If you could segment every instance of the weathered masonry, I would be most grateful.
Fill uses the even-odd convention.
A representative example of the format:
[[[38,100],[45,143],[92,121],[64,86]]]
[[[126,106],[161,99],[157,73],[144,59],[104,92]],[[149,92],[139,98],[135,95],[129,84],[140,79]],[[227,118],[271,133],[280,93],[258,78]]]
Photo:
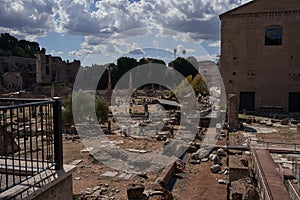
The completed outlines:
[[[226,90],[227,97],[231,94],[236,94],[238,99],[238,107],[240,112],[244,110],[250,111],[291,112],[300,112],[300,41],[299,37],[300,33],[300,0],[255,0],[220,15],[221,24],[221,65],[220,69]]]

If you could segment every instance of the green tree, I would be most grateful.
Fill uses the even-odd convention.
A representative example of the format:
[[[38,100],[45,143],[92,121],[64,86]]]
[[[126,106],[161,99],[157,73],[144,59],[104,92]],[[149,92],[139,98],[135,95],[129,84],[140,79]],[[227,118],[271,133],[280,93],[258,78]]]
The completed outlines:
[[[79,91],[80,92],[73,93],[73,96],[69,95],[67,99],[63,102],[63,109],[62,114],[63,124],[74,124],[73,113],[73,111],[81,114],[77,116],[81,120],[85,120],[90,114],[91,108],[94,98],[92,95],[85,92]],[[109,108],[105,101],[102,99],[96,96],[95,101],[95,108],[97,119],[100,123],[106,122],[108,118]],[[73,108],[74,105],[74,110]]]
[[[198,69],[194,68],[198,66],[193,66],[194,63],[189,62],[187,59],[180,57],[179,57],[175,59],[177,60],[172,61],[169,65],[171,65],[171,66],[185,77],[192,75],[194,77],[197,73],[198,75]]]
[[[72,96],[70,95],[69,94],[68,98],[63,101],[62,118],[62,123],[65,124],[74,124],[72,112]]]
[[[108,119],[109,108],[107,104],[104,100],[100,98],[96,98],[95,106],[96,108],[96,113],[98,121],[102,123],[107,121]]]
[[[187,76],[178,86],[175,90],[175,93],[176,97],[180,98],[188,94],[189,91],[186,89],[189,87],[189,83],[190,84],[197,97],[200,94],[206,94],[209,92],[205,81],[202,75],[201,74],[197,74],[193,79],[192,75]],[[170,94],[171,97],[174,94]]]
[[[190,83],[191,85],[192,79],[193,81],[192,75],[187,76],[183,81],[182,79],[182,81],[175,90],[174,92],[177,98],[181,98],[188,94],[189,91],[187,89],[189,85]]]
[[[198,96],[200,94],[207,94],[209,92],[205,80],[201,74],[197,74],[193,79],[191,82],[191,84],[195,92],[196,96]]]
[[[22,39],[23,40],[19,40],[13,36],[12,36],[8,33],[1,33],[0,40],[0,54],[3,56],[9,56],[11,55],[23,57],[34,57],[35,55],[36,54],[41,53],[45,53],[46,50],[44,48],[40,49],[39,44],[36,42],[32,42]]]

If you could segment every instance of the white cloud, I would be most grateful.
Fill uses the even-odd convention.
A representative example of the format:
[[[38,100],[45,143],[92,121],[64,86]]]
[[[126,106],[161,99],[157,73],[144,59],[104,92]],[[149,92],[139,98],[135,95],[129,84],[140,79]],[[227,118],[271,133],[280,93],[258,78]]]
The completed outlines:
[[[58,51],[58,52],[54,50],[51,50],[50,53],[52,55],[60,55],[64,53],[62,51]]]
[[[94,0],[36,0],[32,1],[16,0],[2,0],[0,10],[0,31],[10,32],[17,36],[28,39],[29,38],[33,39],[38,36],[45,36],[50,30],[66,34],[83,35],[85,40],[81,45],[81,49],[69,52],[69,55],[83,56],[84,54],[110,52],[124,53],[134,50],[132,43],[116,38],[110,40],[110,42],[105,42],[107,38],[111,37],[118,33],[129,31],[128,34],[137,34],[128,30],[139,30],[144,27],[155,27],[164,31],[158,33],[156,37],[163,37],[167,38],[171,36],[175,39],[182,42],[187,41],[191,38],[199,42],[206,40],[215,41],[211,45],[217,45],[220,35],[218,15],[240,4],[241,0],[143,0],[132,3],[128,0],[103,0],[94,2]],[[178,31],[181,34],[170,34],[167,29]],[[158,46],[160,42],[156,39],[152,44]],[[124,32],[123,37],[128,35]]]
[[[204,55],[198,56],[195,58],[199,61],[216,61],[218,57],[218,55],[216,54],[208,54]]]
[[[213,42],[208,45],[208,46],[213,47],[220,47],[221,45],[221,41],[215,41],[217,42]]]
[[[0,25],[1,29],[9,29],[8,33],[9,32],[18,32],[18,35],[22,35],[24,38],[36,36],[41,36],[45,35],[48,29],[54,29],[54,25],[53,10],[56,7],[54,2],[50,1],[27,1],[17,0],[13,1],[9,0],[2,0],[0,10]]]

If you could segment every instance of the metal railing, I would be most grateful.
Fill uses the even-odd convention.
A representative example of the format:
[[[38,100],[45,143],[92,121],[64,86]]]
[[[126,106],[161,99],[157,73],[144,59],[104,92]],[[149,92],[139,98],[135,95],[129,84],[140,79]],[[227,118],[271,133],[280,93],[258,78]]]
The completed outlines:
[[[61,103],[58,98],[50,99],[34,99],[0,98],[0,192],[5,191],[17,185],[46,170],[51,169],[58,170],[63,169],[62,142],[61,115]]]
[[[287,180],[288,184],[287,189],[288,187],[288,191],[292,200],[299,200],[300,198],[299,194],[297,192],[293,186],[290,180]]]
[[[292,142],[276,142],[266,141],[260,140],[258,143],[262,145],[264,147],[266,147],[266,149],[276,149],[276,148],[280,150],[281,147],[283,150],[287,149],[285,150],[295,151],[295,152],[300,150],[300,143]]]

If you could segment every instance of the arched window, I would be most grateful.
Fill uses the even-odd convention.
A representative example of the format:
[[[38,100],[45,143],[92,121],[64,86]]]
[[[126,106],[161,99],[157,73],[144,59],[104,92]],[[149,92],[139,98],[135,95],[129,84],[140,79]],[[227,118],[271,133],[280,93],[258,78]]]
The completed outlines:
[[[282,45],[282,26],[276,25],[271,25],[273,26],[269,26],[265,28],[265,45]]]

